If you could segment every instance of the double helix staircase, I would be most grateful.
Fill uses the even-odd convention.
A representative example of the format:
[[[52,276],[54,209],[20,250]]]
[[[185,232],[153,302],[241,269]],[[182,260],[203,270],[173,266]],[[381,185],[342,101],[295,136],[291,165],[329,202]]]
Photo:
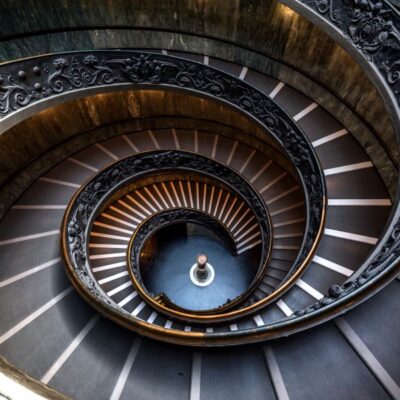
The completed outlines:
[[[176,128],[144,130],[115,136],[70,154],[36,180],[6,213],[0,224],[0,299],[7,311],[0,314],[0,354],[32,377],[71,397],[79,399],[221,399],[266,398],[289,399],[332,398],[377,399],[400,398],[398,352],[398,279],[392,282],[378,294],[342,317],[322,316],[311,324],[319,326],[304,331],[295,324],[318,301],[340,297],[343,284],[353,276],[373,252],[380,239],[390,215],[392,203],[382,179],[365,151],[348,130],[311,99],[283,83],[243,66],[197,54],[152,49],[155,53],[203,63],[231,75],[257,89],[283,109],[303,132],[319,161],[326,185],[326,208],[321,219],[321,232],[300,275],[296,276],[296,263],[307,243],[310,203],[304,190],[304,182],[296,171],[289,156],[272,158],[259,146],[214,132]],[[268,261],[252,291],[222,317],[188,318],[138,292],[130,267],[129,242],[142,225],[158,214],[181,209],[195,210],[216,220],[233,239],[236,256],[241,257],[256,249],[263,249]],[[75,289],[66,275],[64,262],[68,263],[68,214],[73,208],[78,193],[83,193],[98,176],[127,159],[137,160],[150,153],[196,154],[233,171],[258,197],[270,220],[269,243],[265,240],[254,205],[221,180],[204,179],[202,169],[179,177],[163,175],[123,189],[120,193],[110,192],[95,211],[84,235],[89,275],[79,275],[82,285],[72,277]],[[95,287],[104,306],[96,305],[85,292],[85,284]],[[275,337],[290,336],[266,344],[264,334],[278,325],[280,330]],[[218,348],[241,343],[250,346]],[[108,312],[112,309],[118,311],[124,318]]]

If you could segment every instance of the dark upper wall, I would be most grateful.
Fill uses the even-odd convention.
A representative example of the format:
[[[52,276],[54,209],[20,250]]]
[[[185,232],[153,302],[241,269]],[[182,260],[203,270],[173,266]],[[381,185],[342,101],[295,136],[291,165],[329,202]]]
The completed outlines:
[[[62,1],[40,0],[3,0],[0,5],[1,22],[0,33],[2,37],[28,35],[33,32],[41,31],[64,30],[70,28],[101,27],[123,26],[128,27],[151,27],[165,29],[169,28],[175,31],[189,32],[217,37],[225,37],[235,42],[246,43],[250,46],[259,46],[258,35],[269,38],[268,43],[264,43],[263,48],[273,53],[282,51],[290,25],[290,21],[282,17],[286,9],[275,0],[252,0],[221,1],[199,0],[167,0],[161,1],[141,0],[115,0],[111,1],[97,0],[74,0]]]
[[[398,149],[390,122],[379,95],[360,67],[338,46],[322,32],[303,18],[275,0],[247,0],[225,1],[195,0],[132,1],[126,0],[76,0],[60,1],[38,0],[3,0],[0,5],[0,58],[7,60],[55,51],[98,48],[141,47],[159,47],[191,50],[242,62],[294,85],[318,101],[362,139],[368,130],[379,135],[384,145],[394,159],[398,159]],[[377,158],[383,150],[371,139],[361,140],[365,147],[376,148]],[[331,98],[322,90],[316,89],[316,85],[303,77],[310,77],[333,94]],[[351,114],[337,99],[341,101],[360,116],[361,120],[356,122]]]

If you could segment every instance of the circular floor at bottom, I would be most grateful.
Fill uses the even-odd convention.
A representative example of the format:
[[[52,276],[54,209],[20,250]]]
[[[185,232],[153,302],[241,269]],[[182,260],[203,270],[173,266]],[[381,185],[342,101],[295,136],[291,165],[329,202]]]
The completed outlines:
[[[143,278],[145,286],[150,292],[157,294],[164,292],[173,302],[181,307],[193,310],[205,310],[217,307],[225,303],[228,299],[232,299],[244,292],[251,282],[257,269],[260,251],[256,248],[238,256],[234,256],[223,242],[212,237],[204,235],[187,236],[178,229],[172,234],[170,229],[176,229],[172,227],[157,234],[157,252],[152,262],[149,270]],[[200,252],[206,254],[209,262],[215,270],[215,278],[210,285],[203,287],[194,285],[190,278],[190,270]]]

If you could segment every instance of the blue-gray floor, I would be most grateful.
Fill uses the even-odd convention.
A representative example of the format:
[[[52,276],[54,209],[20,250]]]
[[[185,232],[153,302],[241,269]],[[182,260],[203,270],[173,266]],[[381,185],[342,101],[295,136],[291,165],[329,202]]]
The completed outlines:
[[[204,310],[217,307],[225,303],[228,299],[232,299],[241,294],[251,282],[256,272],[259,260],[259,249],[255,248],[236,257],[232,254],[223,242],[207,236],[192,236],[166,234],[158,236],[158,251],[147,274],[143,278],[146,289],[155,294],[163,292],[176,304],[182,307],[193,310]],[[196,260],[197,255],[204,252],[208,257],[208,261],[213,267],[215,271],[215,279],[209,286],[201,287],[194,285],[190,279],[189,272]]]

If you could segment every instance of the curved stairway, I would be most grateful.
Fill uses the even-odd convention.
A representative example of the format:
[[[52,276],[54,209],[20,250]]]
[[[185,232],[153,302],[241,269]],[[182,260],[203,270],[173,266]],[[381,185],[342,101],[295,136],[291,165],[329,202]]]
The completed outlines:
[[[118,399],[141,398],[161,399],[276,398],[310,399],[333,398],[376,399],[396,398],[400,381],[399,367],[387,349],[400,350],[396,335],[397,319],[389,318],[398,311],[398,280],[392,283],[378,295],[341,318],[309,331],[266,345],[211,351],[171,346],[142,339],[95,313],[74,291],[65,275],[60,257],[59,231],[65,208],[75,192],[85,181],[102,168],[122,158],[147,151],[169,149],[190,151],[210,157],[232,168],[254,185],[266,203],[273,222],[273,249],[267,274],[258,289],[261,297],[275,289],[286,275],[296,256],[304,231],[304,206],[298,183],[282,166],[268,159],[260,152],[241,142],[208,132],[180,130],[172,129],[147,131],[110,139],[78,152],[55,167],[34,183],[8,212],[0,224],[0,255],[2,262],[0,277],[0,299],[9,309],[1,314],[0,353],[15,365],[41,381],[74,398]],[[321,298],[333,284],[342,283],[362,264],[377,243],[390,210],[391,202],[380,177],[362,148],[349,133],[313,101],[281,83],[243,67],[207,57],[207,62],[247,81],[267,93],[283,106],[309,137],[317,153],[326,177],[328,202],[325,230],[313,261],[301,278],[278,302],[259,313],[227,328],[234,332],[280,321]],[[121,203],[100,217],[99,233],[110,235],[128,233],[130,209]],[[162,319],[163,328],[190,332],[193,327]],[[147,191],[144,213],[164,202],[149,190],[156,202]],[[172,205],[184,199],[178,195],[178,183],[164,194]],[[140,307],[141,300],[132,310],[140,317],[142,310],[148,320],[156,321],[156,316]],[[126,277],[120,276],[112,282],[117,288],[127,283]],[[108,244],[120,244],[121,238],[104,237]],[[111,258],[97,268],[121,262],[118,258]],[[203,56],[179,53],[179,57],[191,57],[203,62]],[[104,243],[100,236],[92,235],[92,244]],[[379,329],[383,329],[387,347],[382,346]],[[202,332],[213,334],[213,327],[203,327]],[[112,277],[123,265],[108,270]],[[158,385],[152,384],[155,375]],[[213,206],[209,200],[205,208]]]

